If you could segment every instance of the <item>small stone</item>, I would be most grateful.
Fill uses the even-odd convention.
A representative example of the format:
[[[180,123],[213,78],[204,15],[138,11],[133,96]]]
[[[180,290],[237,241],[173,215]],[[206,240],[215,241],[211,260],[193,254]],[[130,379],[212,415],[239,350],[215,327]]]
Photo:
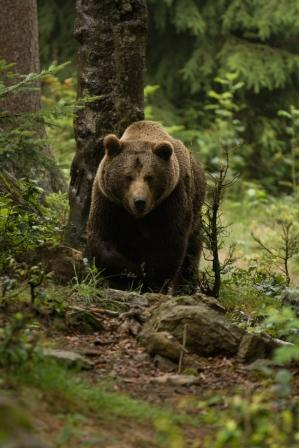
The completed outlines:
[[[82,369],[89,369],[93,368],[94,364],[90,361],[78,353],[66,350],[51,349],[43,348],[42,352],[44,356],[52,358],[57,361],[68,367],[78,367]]]
[[[131,334],[136,337],[140,332],[142,328],[141,324],[135,320],[130,320],[130,324],[129,328],[130,330],[130,334]]]
[[[159,369],[164,372],[173,372],[177,371],[178,367],[176,363],[172,362],[171,360],[166,358],[158,354],[154,356],[154,365]]]
[[[151,383],[162,384],[171,384],[177,386],[190,386],[198,384],[200,384],[200,377],[191,375],[168,374],[167,374],[164,374],[166,375],[156,377],[152,377],[150,380]]]
[[[69,330],[76,331],[81,334],[90,334],[104,330],[104,326],[101,320],[97,317],[90,311],[79,308],[77,309],[75,307],[66,314],[66,325]]]
[[[166,331],[159,332],[154,332],[148,335],[147,339],[145,341],[145,346],[148,352],[152,355],[159,355],[163,357],[168,358],[173,361],[177,362],[179,359],[182,347],[175,337],[170,333]]]
[[[264,334],[256,335],[258,334],[245,334],[242,339],[239,347],[238,356],[239,360],[244,363],[249,363],[254,361],[260,359],[270,358],[275,348],[277,348],[278,344],[275,340]]]

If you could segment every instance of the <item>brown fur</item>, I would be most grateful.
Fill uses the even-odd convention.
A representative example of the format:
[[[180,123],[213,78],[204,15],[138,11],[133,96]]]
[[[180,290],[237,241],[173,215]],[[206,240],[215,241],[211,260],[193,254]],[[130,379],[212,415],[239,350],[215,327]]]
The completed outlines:
[[[117,286],[120,286],[121,279],[125,279],[126,287],[129,280],[134,278],[134,284],[142,284],[145,289],[160,291],[170,284],[178,291],[183,288],[195,289],[198,281],[198,268],[201,246],[201,227],[200,210],[204,200],[206,183],[203,171],[180,140],[173,139],[157,123],[149,121],[141,121],[131,124],[119,141],[115,135],[106,136],[104,141],[106,153],[99,167],[94,181],[88,227],[88,249],[89,257],[94,259],[97,266],[103,269],[107,276],[118,281]]]

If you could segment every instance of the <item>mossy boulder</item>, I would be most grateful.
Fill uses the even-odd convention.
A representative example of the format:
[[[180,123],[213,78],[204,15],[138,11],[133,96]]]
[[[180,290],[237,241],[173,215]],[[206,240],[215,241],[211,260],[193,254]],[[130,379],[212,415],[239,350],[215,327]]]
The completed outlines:
[[[170,297],[165,301],[151,308],[149,317],[139,335],[139,339],[151,355],[160,355],[177,362],[183,349],[183,341],[185,332],[185,350],[203,356],[236,356],[242,362],[251,362],[257,359],[271,357],[275,348],[282,345],[282,341],[276,340],[265,334],[255,335],[250,334],[230,321],[226,315],[223,308],[215,299],[209,300],[201,294],[191,296]]]

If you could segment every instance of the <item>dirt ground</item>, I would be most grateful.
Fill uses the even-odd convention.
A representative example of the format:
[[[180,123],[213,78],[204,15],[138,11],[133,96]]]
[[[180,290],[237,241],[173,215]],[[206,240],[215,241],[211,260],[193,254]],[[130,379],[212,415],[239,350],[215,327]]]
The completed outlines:
[[[262,388],[271,387],[271,378],[264,382],[256,368],[239,363],[237,359],[222,357],[204,357],[186,353],[181,373],[197,376],[196,384],[180,384],[170,381],[173,376],[178,373],[178,365],[164,358],[151,357],[139,343],[134,326],[130,320],[122,320],[118,317],[104,313],[101,318],[102,330],[91,334],[83,334],[65,329],[58,330],[50,321],[42,321],[39,330],[42,334],[43,344],[52,348],[68,350],[81,354],[92,363],[92,368],[79,373],[80,377],[92,385],[100,382],[107,383],[112,390],[125,394],[132,398],[150,403],[160,408],[170,409],[175,415],[183,412],[191,416],[197,416],[205,413],[205,403],[212,398],[211,406],[221,409],[225,404],[225,398],[237,393],[245,396]],[[53,398],[45,400],[35,391],[29,390],[22,393],[22,402],[29,404],[28,409],[33,417],[35,429],[41,440],[46,440],[48,447],[79,448],[97,447],[104,448],[201,448],[204,437],[213,431],[213,426],[208,424],[196,427],[191,425],[179,425],[181,433],[177,440],[157,440],[157,434],[152,425],[146,423],[142,424],[119,417],[115,423],[91,414],[87,419],[75,414],[69,415],[59,412],[59,403],[53,403]],[[294,369],[294,394],[299,394],[299,370]]]
[[[191,385],[176,385],[157,381],[162,377],[167,379],[167,374],[176,374],[179,368],[175,363],[159,357],[152,358],[137,341],[136,336],[132,334],[128,328],[123,328],[117,318],[104,318],[103,323],[105,328],[102,332],[89,335],[82,335],[78,334],[58,336],[55,345],[60,348],[75,351],[85,356],[94,364],[94,369],[85,374],[97,380],[101,379],[105,380],[110,379],[115,383],[114,388],[127,393],[132,397],[148,401],[151,403],[166,404],[174,406],[185,396],[201,399],[208,393],[222,392],[229,393],[237,388],[241,391],[259,387],[258,377],[246,366],[232,358],[212,357],[207,358],[194,355],[185,355],[182,372],[191,373],[199,377],[198,384]]]

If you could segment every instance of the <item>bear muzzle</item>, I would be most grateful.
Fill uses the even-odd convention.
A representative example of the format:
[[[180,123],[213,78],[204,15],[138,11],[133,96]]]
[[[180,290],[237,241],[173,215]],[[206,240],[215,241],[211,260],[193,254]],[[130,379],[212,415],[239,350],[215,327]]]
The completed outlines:
[[[138,217],[143,217],[146,211],[146,206],[147,204],[145,199],[143,198],[137,197],[139,198],[134,199],[134,204],[135,212],[137,216]]]
[[[152,207],[152,195],[150,190],[148,184],[143,181],[137,179],[131,183],[130,188],[128,192],[127,199],[127,203],[129,207],[130,211],[136,218],[140,218],[144,217],[148,213],[149,213]]]
[[[134,217],[138,219],[142,218],[146,215],[151,211],[151,205],[149,200],[148,200],[144,197],[137,196],[137,197],[132,198],[130,199],[128,204],[127,209]]]

